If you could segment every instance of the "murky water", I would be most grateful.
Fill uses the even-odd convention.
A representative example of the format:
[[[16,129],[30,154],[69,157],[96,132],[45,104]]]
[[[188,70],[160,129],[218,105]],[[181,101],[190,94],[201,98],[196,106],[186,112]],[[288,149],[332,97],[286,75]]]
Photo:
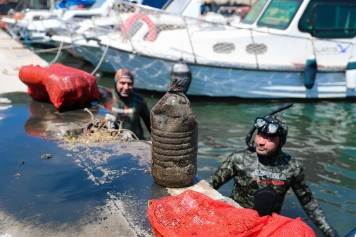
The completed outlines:
[[[34,226],[42,231],[43,235],[49,234],[53,236],[78,236],[83,234],[80,229],[86,226],[98,228],[98,225],[105,229],[105,225],[109,225],[106,220],[110,220],[116,227],[120,226],[120,219],[115,219],[119,214],[135,228],[135,236],[153,236],[146,214],[148,200],[155,196],[151,192],[153,178],[145,172],[149,167],[149,161],[145,161],[143,155],[150,151],[149,147],[139,146],[140,151],[127,150],[128,145],[115,143],[111,145],[107,142],[101,145],[88,147],[84,145],[77,144],[73,146],[56,138],[56,133],[48,134],[49,123],[61,125],[68,122],[82,121],[91,116],[85,111],[70,111],[63,113],[58,113],[51,104],[32,101],[26,93],[10,93],[0,95],[2,99],[6,98],[13,103],[8,104],[0,103],[0,108],[7,108],[0,111],[0,165],[1,181],[0,204],[0,219],[8,216],[22,223],[23,227],[30,229]],[[97,117],[103,117],[107,111],[95,108],[90,109]],[[6,221],[0,223],[0,236],[9,226],[12,222]],[[42,159],[42,154],[51,154],[50,159]],[[70,228],[79,232],[70,232]],[[49,137],[49,140],[42,137]]]
[[[1,141],[0,164],[3,191],[0,195],[0,207],[14,213],[20,218],[33,218],[39,221],[45,220],[59,222],[66,212],[73,213],[70,209],[78,210],[78,215],[72,215],[73,220],[79,219],[107,198],[108,192],[128,200],[132,197],[132,206],[137,210],[141,210],[141,214],[135,217],[143,229],[148,229],[145,214],[145,206],[150,198],[156,195],[151,191],[155,188],[151,178],[140,169],[127,175],[114,176],[110,182],[98,186],[88,179],[88,173],[76,163],[72,156],[67,156],[67,151],[62,150],[51,142],[30,136],[26,133],[24,126],[31,116],[29,109],[31,102],[25,95],[18,100],[13,99],[14,107],[6,110],[7,119],[0,120]],[[293,107],[280,113],[287,120],[289,128],[288,140],[283,150],[294,156],[305,166],[308,182],[315,196],[320,203],[330,223],[343,236],[356,226],[356,134],[355,130],[356,116],[355,100],[339,100],[337,101],[294,101]],[[198,176],[206,180],[228,155],[236,150],[245,148],[245,137],[257,116],[261,116],[289,101],[271,101],[201,98],[189,98],[199,124]],[[290,192],[286,198],[281,214],[293,218],[300,216],[313,228],[318,236],[323,236],[304,213],[294,194]],[[114,170],[127,169],[135,169],[131,160],[124,157],[115,157],[101,167]],[[76,66],[90,72],[95,68],[71,57],[62,62],[71,66]],[[162,95],[150,92],[140,92],[146,99],[151,109]],[[49,150],[61,155],[61,159],[45,160],[38,158]],[[101,85],[111,87],[113,75],[104,75],[97,81]],[[232,187],[232,181],[218,189],[223,194],[229,197]],[[68,203],[68,209],[56,209],[53,204],[63,202]],[[59,200],[53,201],[47,199],[53,191]],[[51,208],[56,210],[54,215],[46,215]],[[22,193],[27,193],[25,202]],[[25,180],[20,177],[30,177]],[[101,172],[99,169],[92,172]],[[18,172],[21,176],[15,177]],[[91,166],[87,164],[86,170]],[[22,166],[21,161],[26,161]]]

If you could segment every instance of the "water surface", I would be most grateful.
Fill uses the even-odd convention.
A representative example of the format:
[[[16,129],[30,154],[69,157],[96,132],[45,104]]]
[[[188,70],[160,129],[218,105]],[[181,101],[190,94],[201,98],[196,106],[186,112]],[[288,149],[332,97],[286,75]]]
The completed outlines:
[[[284,147],[284,151],[296,157],[305,168],[306,177],[315,197],[319,202],[332,226],[343,236],[356,227],[356,135],[355,131],[356,115],[355,100],[276,101],[208,98],[189,97],[199,124],[198,163],[198,175],[204,179],[208,178],[228,155],[236,150],[246,148],[245,139],[246,135],[252,127],[254,119],[258,116],[262,116],[274,109],[288,102],[294,102],[293,107],[280,113],[287,121],[289,129],[287,142]],[[22,140],[26,133],[22,132],[5,144],[12,145],[16,152],[9,154],[2,150],[0,154],[14,164],[5,171],[14,174],[21,171],[20,161],[27,158],[23,151]],[[312,227],[318,236],[323,236],[320,232],[307,217],[293,193],[289,192],[285,200],[281,214],[292,218],[301,217]],[[71,180],[81,180],[82,171],[75,172],[76,167],[69,165],[73,170],[69,172],[75,174],[58,174],[63,180],[63,186],[50,188],[49,191],[62,192],[66,190],[73,190],[72,184],[66,184]],[[31,165],[44,168],[42,172],[30,175],[41,175],[45,178],[50,173],[54,175],[58,173],[55,168],[44,161],[40,160]],[[92,72],[93,66],[69,57],[62,61],[62,63]],[[140,91],[146,99],[151,109],[164,94]],[[30,146],[36,147],[38,156],[47,149],[52,149],[51,145],[39,139],[33,139]],[[25,105],[15,113],[20,113],[17,117],[16,127],[26,123],[28,115],[28,107]],[[151,188],[148,182],[140,186],[131,186],[134,193],[142,192],[146,199],[149,198]],[[66,201],[72,202],[80,192],[89,192],[92,188],[92,184],[82,180],[83,185],[80,189],[76,189],[72,197]],[[98,84],[109,87],[113,85],[113,75],[103,74],[98,80]],[[115,192],[126,192],[120,189],[120,182],[130,182],[130,179],[113,180],[111,187],[115,187]],[[232,181],[223,186],[218,190],[224,195],[229,196],[232,188]],[[14,131],[1,125],[2,134],[7,134]],[[65,166],[74,162],[69,157],[60,162]],[[121,164],[114,161],[106,166],[117,169]],[[99,196],[108,190],[97,190],[92,200]],[[15,181],[13,174],[12,178],[4,181],[9,183]],[[10,185],[6,188],[16,189],[16,186]],[[3,203],[7,204],[11,201],[4,199]],[[148,139],[149,135],[146,128],[145,134]],[[31,148],[26,148],[26,153]],[[85,199],[81,205],[85,205]],[[38,206],[33,208],[43,208]]]
[[[355,130],[356,120],[356,111],[355,100],[315,100],[311,101],[305,100],[250,100],[231,98],[214,98],[188,97],[199,124],[198,163],[198,175],[204,179],[208,179],[211,174],[219,167],[221,163],[228,155],[237,150],[246,148],[245,137],[252,127],[254,119],[290,102],[294,103],[292,107],[279,113],[288,122],[288,138],[283,150],[296,158],[304,166],[308,183],[315,197],[319,202],[332,226],[343,236],[350,232],[356,225],[356,134]],[[293,192],[290,190],[285,200],[281,214],[292,218],[301,217],[312,227],[318,236],[323,236],[321,233],[304,212]],[[139,91],[146,99],[151,109],[163,95],[162,93]],[[113,75],[103,75],[97,82],[103,86],[112,87]],[[234,182],[230,181],[218,190],[224,195],[229,197]]]

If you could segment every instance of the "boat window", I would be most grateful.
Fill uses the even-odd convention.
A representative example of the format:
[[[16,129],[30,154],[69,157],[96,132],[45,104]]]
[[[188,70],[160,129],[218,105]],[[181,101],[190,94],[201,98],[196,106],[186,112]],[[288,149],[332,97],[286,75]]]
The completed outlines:
[[[224,54],[233,53],[231,52],[235,51],[235,45],[233,43],[229,43],[225,42],[227,43],[223,42],[225,43],[217,43],[213,45],[213,48],[214,52],[219,53],[226,53]]]
[[[97,0],[93,6],[92,5],[91,9],[101,8],[101,6],[108,0]]]
[[[356,5],[354,0],[335,0],[334,3],[323,3],[319,0],[310,2],[300,20],[298,26],[300,31],[310,33],[313,37],[328,38],[354,38],[356,35]]]
[[[254,23],[268,1],[269,0],[258,0],[258,1],[254,3],[254,4],[249,11],[245,17],[242,22],[248,24],[252,24]]]
[[[72,18],[83,19],[89,19],[93,17],[101,17],[101,15],[99,14],[81,15],[83,14],[78,13],[80,14],[76,14],[72,16]]]
[[[264,12],[257,24],[258,26],[262,26],[279,29],[285,29],[287,28],[294,17],[302,2],[301,0],[276,0],[272,1]]]
[[[190,2],[190,0],[175,0],[171,1],[167,1],[167,2],[163,7],[163,8],[166,12],[175,14],[179,14],[183,13],[183,12]]]

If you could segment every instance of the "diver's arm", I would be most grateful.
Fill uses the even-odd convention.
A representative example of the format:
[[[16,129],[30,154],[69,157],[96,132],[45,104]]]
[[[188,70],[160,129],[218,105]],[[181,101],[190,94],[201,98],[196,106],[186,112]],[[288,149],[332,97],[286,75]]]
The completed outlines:
[[[234,159],[234,156],[235,152],[228,157],[214,173],[209,179],[208,181],[213,188],[216,189],[220,188],[221,186],[227,182],[236,175],[238,171],[237,171]]]
[[[319,204],[315,198],[314,198],[312,193],[308,186],[306,181],[304,172],[302,167],[299,167],[296,172],[295,178],[292,184],[292,188],[297,197],[299,201],[306,213],[316,226],[322,231],[325,236],[330,237],[334,237],[339,236],[337,232],[331,227],[326,218]]]

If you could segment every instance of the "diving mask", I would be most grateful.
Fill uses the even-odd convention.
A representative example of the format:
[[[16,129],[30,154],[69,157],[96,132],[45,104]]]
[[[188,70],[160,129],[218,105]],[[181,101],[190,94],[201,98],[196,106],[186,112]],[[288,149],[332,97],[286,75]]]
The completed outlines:
[[[279,135],[281,129],[283,129],[278,122],[274,121],[268,117],[257,117],[255,120],[255,126],[258,130],[258,132],[263,134],[269,137],[275,137]]]
[[[269,137],[274,137],[278,135],[278,136],[283,137],[283,141],[281,143],[281,147],[285,143],[288,130],[283,127],[283,122],[279,121],[274,121],[277,119],[272,119],[271,116],[279,112],[289,108],[294,104],[292,103],[288,103],[283,106],[276,109],[267,114],[262,117],[256,117],[254,125],[249,132],[246,137],[246,143],[248,147],[251,151],[255,151],[255,147],[253,143],[251,140],[253,134],[258,128],[258,132],[264,134]]]

